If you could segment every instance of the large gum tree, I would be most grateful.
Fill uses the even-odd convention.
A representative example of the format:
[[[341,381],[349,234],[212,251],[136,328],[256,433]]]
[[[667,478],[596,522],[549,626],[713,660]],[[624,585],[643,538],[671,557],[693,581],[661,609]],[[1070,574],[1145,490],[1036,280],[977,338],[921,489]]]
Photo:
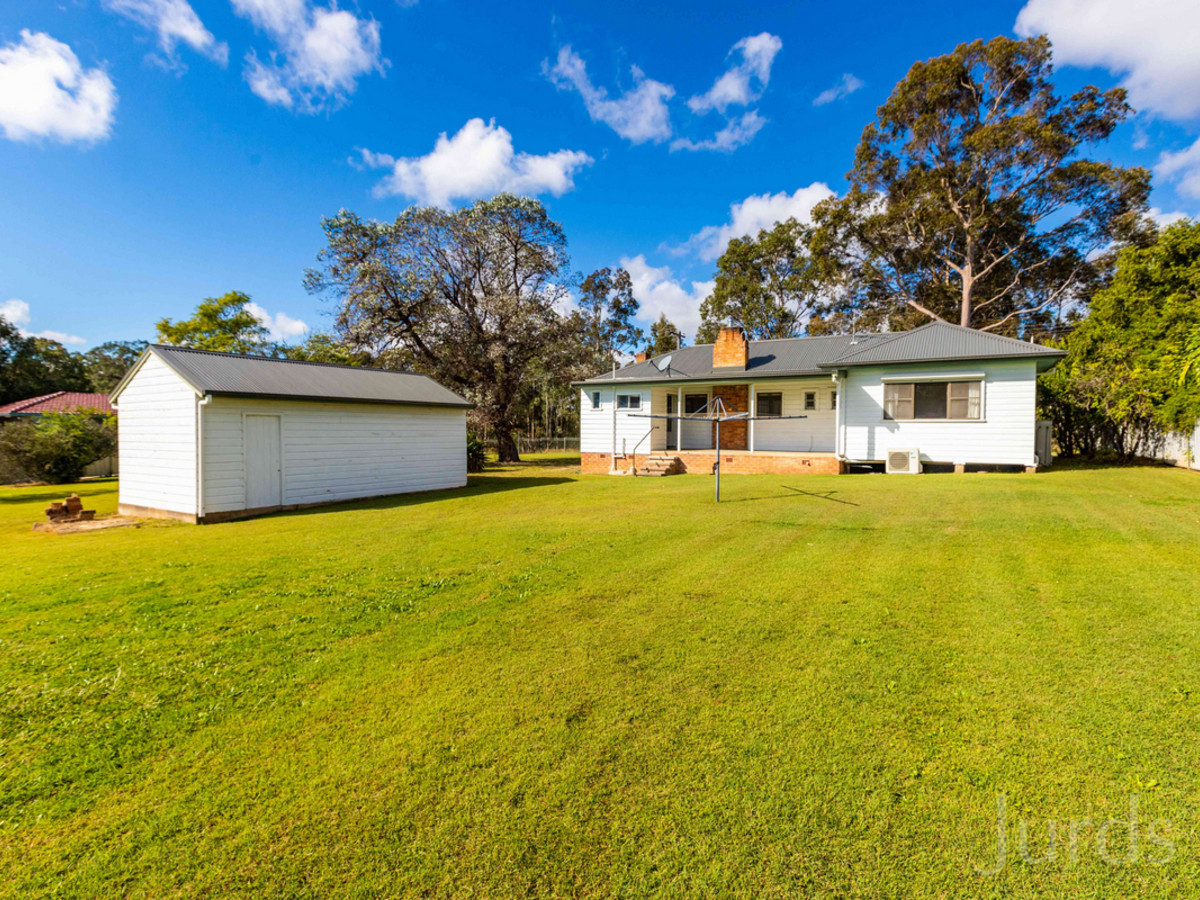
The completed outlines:
[[[857,311],[879,324],[910,325],[933,319],[1009,334],[1087,294],[1102,271],[1104,251],[1142,229],[1150,176],[1144,168],[1122,168],[1086,155],[1131,113],[1124,90],[1087,87],[1061,99],[1052,85],[1051,44],[1044,36],[1020,41],[999,37],[958,46],[954,52],[915,64],[862,133],[847,194],[817,208],[813,250],[827,262],[836,261],[831,277],[855,282]]]
[[[475,416],[494,433],[501,462],[519,460],[515,433],[522,424],[520,405],[522,390],[546,353],[572,339],[572,324],[560,313],[571,281],[564,232],[537,200],[503,194],[458,210],[414,206],[401,213],[394,222],[366,221],[345,209],[322,222],[328,245],[318,254],[319,265],[306,273],[308,290],[337,298],[336,324],[341,337],[354,347],[404,361],[464,394],[476,404]]]

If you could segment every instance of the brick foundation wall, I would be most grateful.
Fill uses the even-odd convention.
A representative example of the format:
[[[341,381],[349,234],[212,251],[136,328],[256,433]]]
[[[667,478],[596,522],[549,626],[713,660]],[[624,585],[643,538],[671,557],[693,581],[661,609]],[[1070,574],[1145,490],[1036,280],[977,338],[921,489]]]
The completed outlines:
[[[830,455],[814,456],[774,456],[766,454],[722,456],[722,471],[726,474],[839,474],[843,471],[841,462]],[[656,453],[652,455],[673,458],[677,461],[678,472],[690,474],[711,474],[715,454],[712,450]],[[610,455],[606,453],[594,453],[586,452],[581,454],[581,469],[583,474],[607,474],[610,470]],[[619,470],[628,471],[632,461],[632,457],[618,458],[617,465]],[[646,465],[647,455],[639,454],[637,458],[639,467]]]

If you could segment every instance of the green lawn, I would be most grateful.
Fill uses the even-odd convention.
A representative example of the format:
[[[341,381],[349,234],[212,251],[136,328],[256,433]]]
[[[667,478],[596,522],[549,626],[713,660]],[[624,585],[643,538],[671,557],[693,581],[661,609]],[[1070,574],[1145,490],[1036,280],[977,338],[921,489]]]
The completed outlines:
[[[1035,897],[1189,896],[1200,876],[1200,476],[1170,469],[1063,469],[1040,474],[901,477],[730,476],[715,507],[710,478],[583,478],[560,457],[472,478],[468,489],[201,527],[170,523],[66,537],[31,533],[29,524],[62,488],[0,489],[0,893],[16,897]],[[1038,864],[1021,859],[1019,819],[1027,823],[1033,854],[1045,855],[1049,820],[1057,821],[1057,858]],[[1008,863],[994,875],[975,869],[996,865],[999,796],[1007,809]],[[115,509],[115,481],[80,486],[90,506]],[[1132,802],[1137,804],[1137,859],[1126,826]],[[1109,862],[1097,851],[1097,832],[1106,833]]]

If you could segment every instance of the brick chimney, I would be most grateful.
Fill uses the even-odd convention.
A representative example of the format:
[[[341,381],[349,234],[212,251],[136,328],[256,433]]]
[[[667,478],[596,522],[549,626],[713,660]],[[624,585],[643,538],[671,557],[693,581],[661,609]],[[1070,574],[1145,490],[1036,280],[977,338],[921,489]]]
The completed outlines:
[[[646,361],[650,359],[651,355],[649,351],[638,351],[635,356],[635,360],[638,364]]]
[[[730,326],[721,329],[713,348],[713,368],[720,368],[745,370],[748,360],[748,344],[743,328],[736,326]]]

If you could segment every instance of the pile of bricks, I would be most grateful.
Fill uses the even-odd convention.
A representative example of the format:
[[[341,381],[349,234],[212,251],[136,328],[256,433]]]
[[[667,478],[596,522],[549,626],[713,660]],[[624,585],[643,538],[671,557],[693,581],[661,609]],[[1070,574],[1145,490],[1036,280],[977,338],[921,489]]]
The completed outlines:
[[[82,521],[93,521],[95,514],[95,510],[84,510],[81,498],[77,494],[73,494],[62,502],[54,502],[44,511],[50,523],[62,523]]]

